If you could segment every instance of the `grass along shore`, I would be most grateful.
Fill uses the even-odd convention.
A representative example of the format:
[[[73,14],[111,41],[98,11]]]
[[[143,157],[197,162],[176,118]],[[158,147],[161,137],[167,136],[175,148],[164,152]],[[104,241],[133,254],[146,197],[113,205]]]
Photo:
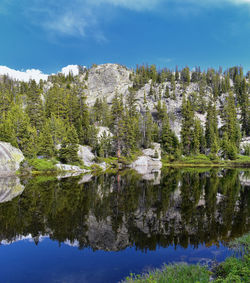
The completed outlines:
[[[235,251],[235,255],[228,258],[210,271],[207,267],[198,265],[177,264],[173,265],[165,265],[160,269],[153,270],[147,273],[140,275],[131,274],[131,275],[121,282],[125,283],[175,283],[173,282],[180,283],[191,283],[195,282],[199,283],[216,282],[214,283],[250,282],[250,233],[249,233],[239,238],[234,240],[229,243],[229,247]]]
[[[204,155],[199,155],[182,157],[178,159],[173,159],[169,156],[163,155],[162,159],[161,159],[163,167],[207,167],[205,168],[214,167],[229,167],[227,168],[245,167],[250,168],[250,157],[248,156],[238,155],[237,159],[233,160],[224,160],[218,159],[212,160],[208,156]],[[62,172],[55,166],[59,161],[55,159],[26,159],[22,162],[21,169],[17,172],[23,174],[30,173],[35,175],[39,174],[48,173],[55,173]],[[94,163],[92,166],[88,167],[78,163],[69,165],[76,165],[83,169],[89,170],[90,172],[103,171],[101,167],[98,164],[98,163],[105,162],[107,166],[107,170],[115,170],[117,171],[122,168],[125,168],[139,157],[141,155],[138,153],[128,157],[124,157],[124,156],[119,159],[115,157],[103,158],[97,158],[97,163]],[[123,166],[119,166],[120,163]]]
[[[240,155],[239,154],[235,160],[223,160],[218,158],[212,159],[208,156],[201,154],[200,155],[188,156],[182,157],[178,159],[172,159],[168,156],[163,156],[161,161],[162,161],[163,166],[168,167],[250,167],[250,156]]]

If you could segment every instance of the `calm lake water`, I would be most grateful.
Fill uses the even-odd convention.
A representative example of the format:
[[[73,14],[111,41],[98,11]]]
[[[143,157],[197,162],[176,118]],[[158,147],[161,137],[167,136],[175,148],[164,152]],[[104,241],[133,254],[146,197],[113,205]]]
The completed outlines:
[[[223,170],[169,169],[154,175],[141,177],[132,171],[122,172],[118,175],[82,176],[68,178],[40,177],[22,180],[9,178],[0,180],[0,267],[1,271],[0,282],[118,282],[131,273],[139,273],[157,267],[161,267],[165,263],[180,262],[210,264],[212,260],[221,261],[231,253],[226,244],[230,239],[240,236],[250,230],[250,190],[249,181],[250,171],[238,169],[234,170]]]

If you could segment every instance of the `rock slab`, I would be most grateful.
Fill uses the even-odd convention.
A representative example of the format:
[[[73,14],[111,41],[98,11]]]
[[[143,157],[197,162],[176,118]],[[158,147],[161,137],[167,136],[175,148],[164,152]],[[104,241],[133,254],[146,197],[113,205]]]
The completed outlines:
[[[0,175],[3,175],[9,172],[14,172],[20,169],[20,163],[24,160],[24,156],[20,149],[18,149],[14,147],[9,143],[4,142],[0,142]]]

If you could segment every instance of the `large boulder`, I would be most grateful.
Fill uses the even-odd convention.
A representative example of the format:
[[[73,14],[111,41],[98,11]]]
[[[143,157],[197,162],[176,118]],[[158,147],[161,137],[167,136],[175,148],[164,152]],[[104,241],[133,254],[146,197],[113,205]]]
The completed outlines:
[[[160,144],[158,143],[152,143],[152,148],[144,149],[143,151],[143,155],[138,157],[130,166],[132,168],[136,170],[139,174],[143,175],[147,175],[153,172],[159,172],[162,166],[161,157],[161,151]]]
[[[54,166],[59,170],[63,171],[78,172],[84,173],[87,171],[84,169],[82,169],[78,166],[67,164],[63,164],[59,163]]]
[[[22,152],[18,149],[14,147],[9,143],[4,142],[0,142],[0,175],[6,174],[9,172],[13,172],[17,171],[20,167],[20,163],[24,160],[24,156]]]
[[[92,150],[90,146],[85,146],[79,145],[78,150],[78,156],[82,162],[83,162],[85,166],[90,166],[94,164],[95,155],[93,154],[91,150]]]

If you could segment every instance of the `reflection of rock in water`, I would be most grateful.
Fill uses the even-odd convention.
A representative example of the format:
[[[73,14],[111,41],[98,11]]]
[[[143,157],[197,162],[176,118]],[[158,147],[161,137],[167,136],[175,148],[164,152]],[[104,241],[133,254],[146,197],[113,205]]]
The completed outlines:
[[[239,175],[240,182],[242,186],[250,186],[250,178],[249,174],[248,174],[245,172],[241,172]]]
[[[90,214],[87,221],[88,227],[87,235],[89,245],[95,250],[118,251],[124,249],[130,245],[129,238],[129,234],[124,222],[126,221],[123,217],[123,224],[115,232],[112,226],[112,219],[108,216],[105,220],[99,221],[96,218],[93,214]]]
[[[8,177],[0,178],[0,203],[6,202],[11,200],[22,193],[25,187],[20,184],[20,180],[18,177],[12,176],[13,177]]]
[[[84,175],[83,175],[81,179],[78,183],[79,185],[85,183],[90,182],[93,176],[92,174],[86,174]]]
[[[18,200],[18,207],[9,203],[0,205],[0,224],[1,228],[0,239],[11,241],[24,232],[32,233],[32,237],[36,243],[41,239],[37,235],[48,235],[53,239],[79,248],[90,247],[94,250],[119,251],[130,246],[143,250],[154,250],[158,246],[179,245],[186,248],[189,244],[197,247],[201,243],[208,245],[225,241],[249,230],[249,214],[248,209],[249,189],[240,190],[238,173],[231,170],[224,173],[224,178],[219,178],[217,172],[213,171],[210,175],[196,172],[181,172],[174,169],[166,173],[145,175],[140,178],[130,170],[125,175],[107,175],[93,176],[89,174],[76,178],[68,179],[59,181],[53,180],[37,183],[31,180],[24,192],[24,198],[13,200],[13,204]],[[21,215],[23,220],[20,227],[16,224],[21,220],[17,217],[14,221],[9,219],[9,215]],[[7,196],[2,193],[0,201],[8,200]],[[29,215],[39,215],[35,220]],[[155,186],[155,182],[160,184]],[[54,211],[53,216],[50,211]]]

